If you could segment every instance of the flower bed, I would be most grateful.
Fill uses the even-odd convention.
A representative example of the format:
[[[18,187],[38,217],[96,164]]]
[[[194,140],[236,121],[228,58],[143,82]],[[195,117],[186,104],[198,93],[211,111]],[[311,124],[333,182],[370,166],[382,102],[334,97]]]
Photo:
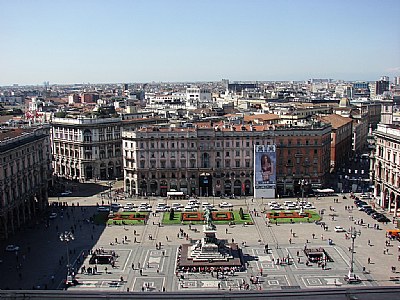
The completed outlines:
[[[312,217],[310,213],[306,212],[300,215],[299,212],[293,211],[295,212],[286,212],[280,211],[282,212],[275,212],[267,213],[267,218],[271,219],[284,218],[310,218]]]
[[[203,213],[197,212],[185,212],[181,214],[181,221],[203,221],[204,219]]]
[[[233,214],[232,212],[212,212],[212,220],[217,221],[230,221],[234,219]]]
[[[204,221],[204,214],[201,212],[185,212],[181,214],[181,221]],[[233,214],[232,212],[212,212],[212,213],[211,217],[213,221],[230,221],[234,219]]]
[[[116,214],[113,216],[109,218],[116,221],[119,220],[147,220],[149,216],[148,214],[134,213],[130,214]]]

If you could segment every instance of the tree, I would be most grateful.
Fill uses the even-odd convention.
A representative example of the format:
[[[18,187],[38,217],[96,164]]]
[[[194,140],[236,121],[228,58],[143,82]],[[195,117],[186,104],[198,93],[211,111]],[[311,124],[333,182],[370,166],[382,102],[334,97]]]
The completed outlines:
[[[241,207],[240,206],[239,213],[240,217],[243,221],[244,217],[243,208]]]

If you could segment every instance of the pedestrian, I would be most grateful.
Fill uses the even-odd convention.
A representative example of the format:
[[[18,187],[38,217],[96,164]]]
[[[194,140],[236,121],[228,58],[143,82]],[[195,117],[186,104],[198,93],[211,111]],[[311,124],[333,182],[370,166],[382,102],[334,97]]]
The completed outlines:
[[[140,269],[139,272],[142,277],[142,269]]]
[[[134,263],[131,264],[132,269],[134,269]]]
[[[292,244],[292,241],[290,237],[289,240],[289,244]]]
[[[168,236],[166,236],[167,243],[169,241]]]
[[[369,256],[367,260],[368,262],[369,265],[371,262],[371,260]]]

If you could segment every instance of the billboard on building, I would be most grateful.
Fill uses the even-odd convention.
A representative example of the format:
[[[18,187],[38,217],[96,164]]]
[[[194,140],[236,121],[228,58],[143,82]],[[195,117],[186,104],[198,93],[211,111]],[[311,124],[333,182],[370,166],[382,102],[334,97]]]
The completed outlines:
[[[254,148],[254,194],[256,198],[275,198],[276,182],[276,145],[255,145]]]

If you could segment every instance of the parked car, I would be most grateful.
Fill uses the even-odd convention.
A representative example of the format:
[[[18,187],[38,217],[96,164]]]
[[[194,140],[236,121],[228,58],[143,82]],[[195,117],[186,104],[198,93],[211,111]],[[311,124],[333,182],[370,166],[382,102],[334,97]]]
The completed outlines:
[[[184,206],[182,204],[178,203],[172,203],[171,207],[174,209],[179,208],[183,208]]]
[[[385,222],[390,222],[390,219],[385,216],[382,216],[376,219],[378,222],[387,223]]]
[[[299,207],[297,206],[293,203],[288,203],[287,205],[286,203],[286,208],[292,210],[293,210]]]
[[[7,245],[5,249],[5,251],[12,252],[19,251],[20,247],[16,245],[14,245],[10,244],[12,245]]]
[[[304,207],[304,209],[315,209],[315,208],[312,204],[308,203],[310,204],[306,204]]]
[[[151,212],[151,208],[142,206],[139,206],[138,211],[139,212]]]
[[[279,204],[275,205],[274,205],[269,208],[272,210],[283,210],[284,208],[284,207],[279,205]]]
[[[198,202],[195,202],[189,201],[187,205],[197,208],[199,208],[200,204],[199,206]]]
[[[375,211],[377,210],[371,209],[367,211],[365,211],[368,215],[372,215],[372,214],[377,212]]]
[[[157,206],[156,208],[156,212],[165,212],[169,210],[169,206],[168,208],[165,206]]]
[[[184,207],[184,211],[186,212],[190,212],[197,211],[197,208],[196,208],[192,206],[188,205]]]
[[[341,226],[335,226],[334,229],[335,232],[346,232],[346,230]]]
[[[219,207],[222,208],[232,208],[233,206],[233,204],[227,202],[223,202],[219,204]]]
[[[375,213],[374,213],[371,215],[373,219],[377,219],[381,217],[383,217],[385,216],[381,213],[377,212]]]
[[[133,207],[125,205],[123,208],[124,211],[129,212],[134,212],[135,210]]]

